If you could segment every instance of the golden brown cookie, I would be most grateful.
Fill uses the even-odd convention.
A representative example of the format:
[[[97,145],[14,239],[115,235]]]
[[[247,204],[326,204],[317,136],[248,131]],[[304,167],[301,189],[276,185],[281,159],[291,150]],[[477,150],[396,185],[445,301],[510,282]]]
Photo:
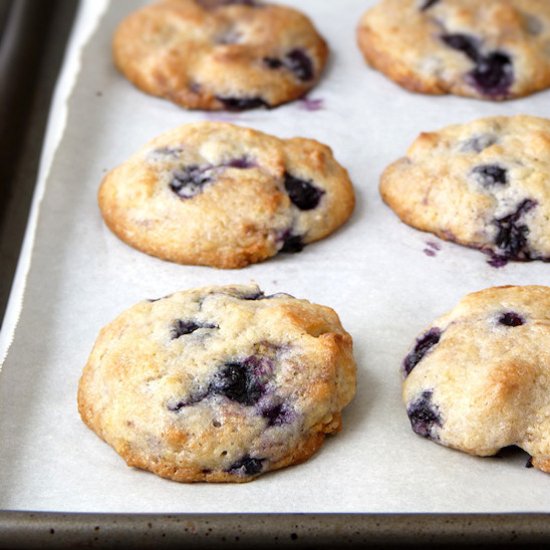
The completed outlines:
[[[359,45],[368,63],[402,86],[412,91],[430,94],[452,94],[490,100],[501,100],[528,95],[550,86],[550,2],[543,0],[383,0],[364,14],[358,28]]]
[[[440,444],[478,456],[492,456],[502,448],[514,445],[520,447],[532,456],[532,465],[550,473],[550,394],[548,385],[550,378],[550,287],[537,286],[491,288],[468,295],[449,313],[434,321],[431,327],[418,338],[403,363],[403,395],[411,425],[415,432]]]
[[[263,473],[304,461],[320,448],[326,435],[341,428],[341,411],[354,397],[356,369],[352,353],[352,341],[332,309],[282,294],[265,296],[256,285],[201,288],[177,293],[159,300],[141,302],[123,313],[101,331],[81,378],[78,395],[79,410],[84,422],[119,453],[128,464],[177,481],[242,482],[251,480]]]
[[[328,56],[327,45],[308,18],[297,10],[282,6],[263,3],[255,0],[164,0],[141,9],[130,15],[120,24],[114,37],[113,48],[115,62],[120,71],[139,88],[150,94],[166,98],[186,108],[210,110],[243,110],[262,106],[273,107],[298,98],[307,93],[319,80]]]
[[[408,224],[425,231],[429,231],[442,238],[482,250],[491,256],[490,263],[497,266],[507,261],[550,260],[550,120],[528,116],[486,118],[460,125],[453,125],[438,131],[421,134],[408,150],[407,156],[391,164],[382,175],[380,189],[384,201]]]
[[[204,122],[185,125],[159,136],[106,176],[99,191],[99,205],[106,223],[123,241],[144,252],[173,262],[229,268],[236,268],[264,260],[280,252],[298,252],[307,244],[322,238],[333,232],[349,218],[354,206],[354,193],[346,170],[336,162],[329,147],[312,140],[300,138],[284,140],[253,130],[224,123]]]

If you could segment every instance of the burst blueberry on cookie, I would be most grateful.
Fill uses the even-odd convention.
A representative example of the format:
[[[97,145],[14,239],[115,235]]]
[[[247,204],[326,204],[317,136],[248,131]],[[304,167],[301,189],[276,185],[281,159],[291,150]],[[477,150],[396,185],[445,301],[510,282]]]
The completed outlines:
[[[508,261],[550,260],[550,140],[550,120],[527,116],[482,118],[467,124],[450,126],[439,131],[421,134],[408,150],[407,156],[391,164],[382,175],[380,189],[383,199],[405,223],[422,230],[431,232],[442,238],[479,249],[490,255],[492,265],[502,265]]]
[[[327,45],[308,18],[298,11],[287,7],[249,0],[165,0],[141,9],[127,17],[117,29],[113,42],[114,59],[119,70],[138,87],[149,94],[166,98],[181,106],[192,109],[237,111],[262,107],[270,108],[304,96],[319,80],[328,56]]]
[[[476,456],[492,456],[505,447],[518,446],[531,455],[534,467],[550,473],[550,393],[548,389],[550,370],[550,287],[538,286],[509,286],[491,288],[468,295],[450,312],[434,321],[433,327],[418,338],[402,366],[404,402],[413,432],[441,444]],[[427,336],[435,332],[438,336],[427,341]],[[423,353],[419,353],[419,346],[423,348]]]
[[[332,309],[282,294],[265,296],[256,285],[212,287],[179,292],[155,301],[143,301],[123,313],[101,331],[81,378],[78,395],[79,412],[85,423],[120,454],[129,465],[178,481],[239,482],[249,481],[266,472],[305,461],[321,447],[326,436],[341,429],[341,411],[354,397],[356,368],[352,353],[352,341]]]
[[[544,0],[401,0],[383,0],[364,15],[358,27],[358,42],[367,62],[402,86],[412,91],[430,94],[452,94],[490,100],[501,100],[524,96],[546,88],[550,86],[550,3]]]
[[[354,207],[354,192],[346,170],[336,162],[329,148],[313,140],[298,138],[283,140],[260,132],[223,123],[204,122],[186,125],[160,136],[106,176],[99,191],[99,205],[105,221],[115,234],[131,246],[155,256],[178,263],[205,265],[223,268],[236,268],[264,260],[281,252],[299,252],[304,246],[333,232],[349,218]]]

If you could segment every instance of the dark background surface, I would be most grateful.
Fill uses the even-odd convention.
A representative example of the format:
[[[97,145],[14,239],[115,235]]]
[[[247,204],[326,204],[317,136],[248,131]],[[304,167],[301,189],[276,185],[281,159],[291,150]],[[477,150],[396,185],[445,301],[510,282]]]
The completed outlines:
[[[78,0],[0,0],[0,319],[3,319],[24,235],[36,180],[51,99],[63,58],[67,42],[78,5]]]

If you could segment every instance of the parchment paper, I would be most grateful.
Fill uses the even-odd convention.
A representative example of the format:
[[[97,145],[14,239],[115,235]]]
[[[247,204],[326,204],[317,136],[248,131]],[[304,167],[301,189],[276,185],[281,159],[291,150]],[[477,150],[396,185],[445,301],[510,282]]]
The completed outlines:
[[[498,104],[451,97],[428,97],[408,93],[365,66],[354,40],[358,18],[374,0],[288,0],[311,16],[332,47],[331,61],[322,82],[309,96],[322,101],[323,109],[309,112],[302,101],[270,111],[258,110],[235,115],[189,112],[139,92],[117,73],[111,62],[110,41],[116,23],[143,1],[112,2],[83,54],[82,69],[71,97],[67,126],[51,170],[40,209],[35,242],[20,320],[0,377],[0,509],[93,512],[550,512],[550,476],[524,466],[526,454],[509,452],[504,458],[475,458],[439,446],[412,434],[400,396],[399,364],[416,335],[436,317],[450,309],[466,293],[498,284],[550,284],[550,265],[534,262],[493,269],[479,252],[443,242],[401,224],[380,199],[377,190],[379,175],[386,165],[402,155],[419,132],[490,115],[524,113],[550,117],[549,91],[521,100]],[[357,397],[344,414],[344,429],[305,464],[278,471],[245,485],[178,484],[126,466],[120,457],[80,422],[76,406],[77,382],[100,327],[137,301],[200,285],[250,282],[254,279],[269,293],[282,291],[333,307],[354,339],[358,373]],[[144,255],[124,245],[104,227],[96,203],[97,186],[106,171],[120,163],[153,136],[180,124],[205,119],[223,119],[285,137],[301,135],[330,144],[338,160],[349,169],[357,194],[357,208],[351,221],[334,235],[296,255],[284,255],[246,269],[230,271],[175,265]],[[426,255],[427,241],[439,243],[435,257]]]

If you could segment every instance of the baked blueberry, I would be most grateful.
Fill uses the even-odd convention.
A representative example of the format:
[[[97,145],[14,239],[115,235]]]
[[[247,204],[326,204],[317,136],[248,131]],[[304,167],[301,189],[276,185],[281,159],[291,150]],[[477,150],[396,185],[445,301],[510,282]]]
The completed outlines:
[[[524,223],[520,222],[522,216],[534,208],[537,204],[529,199],[525,199],[518,207],[514,213],[494,221],[494,224],[497,228],[497,233],[495,239],[499,254],[507,259],[516,260],[527,260],[531,259],[531,253],[528,244],[527,236],[529,233],[529,227]]]
[[[301,210],[310,210],[316,208],[324,193],[324,191],[315,186],[312,182],[297,178],[288,173],[285,173],[284,185],[292,203]]]
[[[500,184],[504,185],[508,182],[507,175],[507,170],[497,165],[481,165],[483,166],[478,166],[473,169],[473,174],[477,182],[485,187],[489,187],[495,184]]]
[[[453,49],[461,52],[473,61],[477,62],[481,58],[479,50],[479,41],[474,37],[462,34],[445,34],[441,36],[441,40],[449,47]]]
[[[261,413],[262,417],[266,419],[268,427],[279,426],[284,424],[290,421],[291,417],[291,412],[287,406],[283,403],[276,403],[262,408]]]
[[[468,74],[474,86],[479,92],[485,96],[500,98],[504,98],[510,96],[510,89],[514,81],[514,71],[511,57],[503,52],[493,52],[488,55],[479,59],[475,69]]]
[[[420,11],[425,11],[429,9],[439,2],[441,0],[424,0],[422,5],[420,9],[422,10]]]
[[[406,357],[403,364],[403,368],[405,375],[408,375],[414,368],[435,345],[439,343],[442,334],[440,329],[436,327],[433,327],[417,340],[414,349]]]
[[[173,176],[169,185],[171,190],[182,199],[189,199],[194,197],[202,192],[205,186],[213,181],[213,177],[212,166],[205,166],[191,165],[173,172]]]
[[[210,393],[222,395],[238,403],[249,406],[253,405],[263,396],[264,387],[255,375],[251,359],[240,363],[235,362],[225,364],[216,375],[209,388]]]
[[[515,327],[523,325],[525,321],[522,316],[521,316],[515,312],[505,312],[498,318],[498,322],[503,325],[510,327]]]
[[[218,96],[217,98],[224,106],[228,111],[240,111],[252,109],[256,108],[261,107],[269,108],[270,106],[267,102],[260,97],[224,97]]]
[[[280,251],[282,253],[298,253],[303,250],[305,245],[301,236],[299,235],[294,235],[289,232],[284,238],[283,243],[284,243]]]
[[[245,456],[231,465],[227,471],[234,474],[250,475],[254,475],[258,474],[262,471],[264,459],[253,458],[246,454]]]
[[[310,57],[301,49],[296,49],[289,52],[285,57],[285,64],[291,72],[293,72],[298,79],[302,81],[310,81],[314,76],[313,64]]]
[[[412,429],[416,433],[424,437],[433,439],[437,437],[435,432],[437,427],[442,427],[442,420],[437,407],[432,402],[433,390],[426,390],[415,400],[411,403],[407,410]]]
[[[184,335],[190,334],[194,332],[199,329],[216,329],[219,327],[217,325],[206,323],[202,323],[191,320],[183,320],[179,319],[174,321],[172,325],[171,336],[172,339],[176,339]]]

